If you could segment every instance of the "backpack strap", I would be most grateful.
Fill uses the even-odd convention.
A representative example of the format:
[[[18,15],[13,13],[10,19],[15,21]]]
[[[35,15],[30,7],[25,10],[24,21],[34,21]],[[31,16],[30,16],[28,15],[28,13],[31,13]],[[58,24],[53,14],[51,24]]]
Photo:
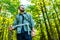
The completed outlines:
[[[25,13],[27,17],[27,19],[25,19],[29,22],[29,26],[32,31],[32,26],[30,25],[32,25],[30,21],[32,21],[30,19],[30,15],[29,15],[26,13]]]

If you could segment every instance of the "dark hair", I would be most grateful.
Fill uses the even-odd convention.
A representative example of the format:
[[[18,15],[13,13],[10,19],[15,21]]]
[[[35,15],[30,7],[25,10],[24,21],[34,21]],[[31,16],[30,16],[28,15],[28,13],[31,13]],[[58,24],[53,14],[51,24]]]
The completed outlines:
[[[17,8],[20,9],[21,6],[25,6],[23,5],[21,5]]]

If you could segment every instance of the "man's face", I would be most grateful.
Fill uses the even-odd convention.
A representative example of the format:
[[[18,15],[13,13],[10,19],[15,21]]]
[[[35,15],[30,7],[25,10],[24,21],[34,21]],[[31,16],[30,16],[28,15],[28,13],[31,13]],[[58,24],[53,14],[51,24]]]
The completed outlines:
[[[23,12],[24,12],[24,6],[20,6],[20,11]]]

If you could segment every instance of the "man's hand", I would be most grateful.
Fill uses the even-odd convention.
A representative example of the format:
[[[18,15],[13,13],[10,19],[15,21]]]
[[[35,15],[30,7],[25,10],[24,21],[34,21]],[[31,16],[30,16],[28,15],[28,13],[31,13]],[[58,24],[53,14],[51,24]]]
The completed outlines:
[[[36,34],[36,31],[33,27],[32,29],[32,33],[31,34],[33,38]]]
[[[12,25],[7,29],[11,31],[12,29],[13,31]]]

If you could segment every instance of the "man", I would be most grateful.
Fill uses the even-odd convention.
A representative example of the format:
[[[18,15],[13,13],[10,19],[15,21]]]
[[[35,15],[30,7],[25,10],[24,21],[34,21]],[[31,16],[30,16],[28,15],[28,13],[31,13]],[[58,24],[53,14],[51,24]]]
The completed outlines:
[[[12,25],[9,27],[9,31],[10,30],[16,29],[17,31],[17,40],[32,40],[32,37],[31,32],[34,32],[34,22],[31,16],[32,15],[27,14],[25,11],[24,5],[20,5],[19,7],[20,13],[17,15],[15,20],[13,26]],[[19,25],[19,26],[18,27],[18,25]]]

